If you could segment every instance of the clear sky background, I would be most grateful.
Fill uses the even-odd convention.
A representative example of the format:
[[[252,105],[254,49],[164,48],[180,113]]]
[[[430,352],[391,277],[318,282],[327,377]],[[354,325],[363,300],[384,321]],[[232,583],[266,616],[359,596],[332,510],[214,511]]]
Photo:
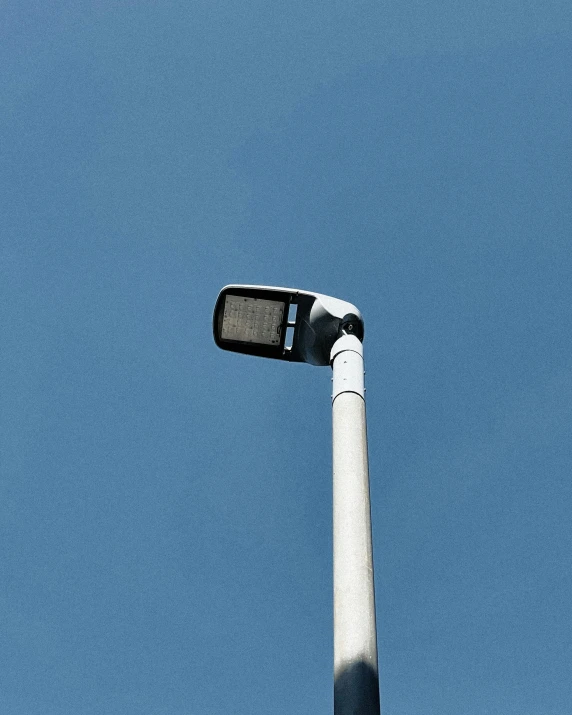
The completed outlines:
[[[569,0],[357,1],[168,0],[139,2],[7,0],[0,9],[0,375],[0,713],[7,715],[323,715],[333,712],[330,369],[293,365],[219,352],[212,341],[211,315],[218,290],[228,282],[286,285],[330,294],[355,303],[364,314],[382,709],[385,715],[568,715],[572,710],[572,327],[572,120],[572,13]]]

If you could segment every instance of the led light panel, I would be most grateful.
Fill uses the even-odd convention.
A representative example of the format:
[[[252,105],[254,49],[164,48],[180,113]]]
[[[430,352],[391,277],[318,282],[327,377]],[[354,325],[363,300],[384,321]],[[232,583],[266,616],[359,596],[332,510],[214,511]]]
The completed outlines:
[[[281,331],[284,320],[285,302],[232,295],[226,295],[220,338],[224,340],[235,341],[273,346],[279,346],[281,341]]]

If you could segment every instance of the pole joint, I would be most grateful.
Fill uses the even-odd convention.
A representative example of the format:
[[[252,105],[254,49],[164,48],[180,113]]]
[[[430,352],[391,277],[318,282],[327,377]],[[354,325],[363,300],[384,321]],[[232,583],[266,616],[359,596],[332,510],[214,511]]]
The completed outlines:
[[[340,393],[353,392],[365,399],[363,344],[354,334],[342,334],[333,345],[330,356],[330,362],[333,372],[333,384],[332,403]]]

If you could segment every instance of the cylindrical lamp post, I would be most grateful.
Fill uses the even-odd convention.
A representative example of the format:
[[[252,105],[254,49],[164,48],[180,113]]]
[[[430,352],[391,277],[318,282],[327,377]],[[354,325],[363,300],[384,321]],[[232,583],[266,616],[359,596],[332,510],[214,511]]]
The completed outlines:
[[[359,311],[354,305],[329,296],[301,290],[268,286],[230,285],[223,288],[216,302],[213,320],[213,333],[216,344],[224,350],[293,362],[304,362],[318,366],[332,365],[333,374],[334,622],[334,715],[380,715],[374,589],[363,361],[363,320]],[[291,345],[286,342],[288,330],[293,332]],[[290,317],[291,309],[295,309],[295,319]]]
[[[363,350],[362,344],[354,335],[344,335],[336,341],[331,353],[333,374],[333,533],[334,555],[334,715],[380,715],[372,544],[365,402]]]

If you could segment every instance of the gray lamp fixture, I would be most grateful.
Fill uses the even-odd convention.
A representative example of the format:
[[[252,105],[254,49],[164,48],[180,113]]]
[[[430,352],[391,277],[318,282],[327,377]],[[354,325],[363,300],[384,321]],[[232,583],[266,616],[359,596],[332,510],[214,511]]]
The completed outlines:
[[[250,285],[229,285],[222,289],[217,300],[214,313],[213,326],[215,342],[222,349],[265,357],[307,363],[319,366],[329,365],[331,350],[337,338],[344,334],[354,334],[361,342],[364,333],[363,320],[359,311],[354,305],[335,298],[317,293],[293,289]],[[293,329],[291,346],[287,344],[287,328]],[[295,319],[290,318],[293,307],[295,311]]]

